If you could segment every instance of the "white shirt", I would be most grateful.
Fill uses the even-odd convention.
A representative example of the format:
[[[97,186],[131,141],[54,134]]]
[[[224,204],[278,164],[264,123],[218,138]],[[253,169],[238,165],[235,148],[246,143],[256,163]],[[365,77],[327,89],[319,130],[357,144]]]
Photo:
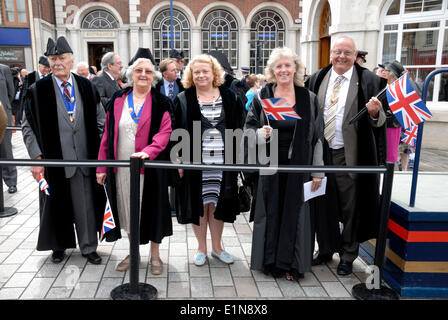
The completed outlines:
[[[106,71],[104,71],[111,79],[115,81],[116,80],[111,74]]]
[[[330,148],[335,149],[339,149],[344,147],[344,141],[342,131],[343,120],[345,108],[346,101],[348,93],[350,81],[353,73],[354,67],[352,66],[347,72],[343,74],[344,78],[341,83],[341,85],[338,98],[336,118],[335,127],[335,135],[333,139],[329,145]],[[330,104],[330,100],[332,95],[334,83],[336,79],[339,75],[332,69],[331,72],[327,90],[326,94],[324,112],[324,121],[326,121],[327,112]]]

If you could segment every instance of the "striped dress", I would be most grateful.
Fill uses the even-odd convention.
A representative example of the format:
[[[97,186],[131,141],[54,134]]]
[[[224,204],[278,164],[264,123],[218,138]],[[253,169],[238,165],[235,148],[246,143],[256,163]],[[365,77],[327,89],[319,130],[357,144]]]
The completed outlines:
[[[223,138],[220,131],[216,128],[222,118],[222,99],[220,96],[217,100],[211,103],[204,103],[198,101],[201,110],[203,127],[208,128],[203,135],[202,144],[202,162],[205,164],[224,164],[224,145]],[[214,170],[205,170],[202,174],[202,190],[203,206],[212,203],[216,206],[219,198],[222,177],[222,171]]]

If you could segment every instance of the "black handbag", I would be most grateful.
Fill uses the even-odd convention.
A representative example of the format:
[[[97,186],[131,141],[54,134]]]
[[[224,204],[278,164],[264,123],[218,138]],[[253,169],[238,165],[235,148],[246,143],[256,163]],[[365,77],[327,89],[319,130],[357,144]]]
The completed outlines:
[[[243,185],[239,187],[238,195],[239,203],[239,211],[242,212],[246,212],[250,211],[251,207],[251,189],[249,185],[247,185],[247,184],[242,173],[240,173],[240,176],[242,180]]]

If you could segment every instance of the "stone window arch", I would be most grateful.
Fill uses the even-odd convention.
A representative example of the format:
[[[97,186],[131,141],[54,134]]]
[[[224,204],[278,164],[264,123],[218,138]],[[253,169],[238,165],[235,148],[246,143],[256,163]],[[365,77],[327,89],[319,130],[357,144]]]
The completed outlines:
[[[238,40],[239,36],[238,31],[238,23],[234,16],[226,10],[218,9],[207,14],[203,20],[201,28],[202,36],[202,52],[207,53],[210,51],[217,50],[223,52],[227,57],[232,68],[237,69],[238,67]]]
[[[262,44],[259,53],[259,60],[258,62],[259,68],[258,72],[262,73],[265,67],[270,54],[274,48],[284,46],[285,44],[285,24],[281,16],[273,10],[262,10],[253,16],[250,26],[250,69],[251,73],[256,73],[257,41],[258,39]]]
[[[82,29],[119,29],[119,22],[112,14],[105,10],[98,9],[90,12],[86,15],[82,21],[81,26]]]
[[[171,49],[171,21],[170,10],[166,9],[157,14],[152,25],[154,58],[157,65],[164,59],[169,58],[169,53]],[[181,11],[174,9],[173,12],[173,27],[174,49],[179,50],[184,52],[185,66],[188,62],[190,57],[190,23],[186,16]]]

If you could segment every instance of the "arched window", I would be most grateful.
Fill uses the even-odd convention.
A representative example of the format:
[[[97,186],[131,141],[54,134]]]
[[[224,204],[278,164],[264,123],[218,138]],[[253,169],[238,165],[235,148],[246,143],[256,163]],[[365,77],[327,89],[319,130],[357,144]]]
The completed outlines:
[[[169,53],[171,49],[171,21],[170,10],[166,9],[158,14],[154,20],[153,25],[153,44],[154,58],[157,65],[164,59],[169,58]],[[184,51],[185,65],[188,63],[190,55],[190,23],[184,14],[177,10],[173,10],[173,29],[174,49]]]
[[[283,20],[280,15],[273,11],[269,10],[265,10],[257,13],[253,18],[251,22],[250,41],[250,68],[251,73],[263,73],[264,67],[265,67],[270,54],[273,49],[280,46],[284,46],[285,42],[285,28]],[[258,50],[258,70],[256,70],[257,60],[257,52]],[[259,44],[259,48],[257,49],[257,43]]]
[[[238,67],[238,25],[236,20],[232,14],[224,10],[216,10],[207,14],[204,19],[202,25],[202,52],[207,53],[210,51],[217,50],[223,52],[227,57],[232,68],[237,69]]]
[[[421,88],[425,79],[429,73],[437,68],[448,67],[448,0],[389,0],[384,7],[381,23],[381,43],[379,53],[379,62],[390,62],[394,60],[399,60],[408,71],[410,76],[416,83]],[[448,101],[448,75],[444,73],[435,77],[430,84],[427,97],[427,102]]]
[[[119,28],[119,23],[117,19],[113,15],[108,12],[104,10],[94,10],[87,14],[84,18],[81,24],[81,29],[114,29]]]

